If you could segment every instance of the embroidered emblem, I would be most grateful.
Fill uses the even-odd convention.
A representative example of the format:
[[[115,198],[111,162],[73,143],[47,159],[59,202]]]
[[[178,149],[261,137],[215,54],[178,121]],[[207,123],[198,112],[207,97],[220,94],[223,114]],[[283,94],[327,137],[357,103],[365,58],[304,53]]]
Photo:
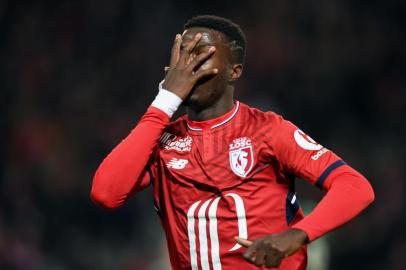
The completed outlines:
[[[230,147],[229,158],[232,171],[237,175],[241,177],[246,177],[251,170],[254,164],[254,158],[252,146],[250,138],[244,137],[233,139],[233,143],[229,145]]]

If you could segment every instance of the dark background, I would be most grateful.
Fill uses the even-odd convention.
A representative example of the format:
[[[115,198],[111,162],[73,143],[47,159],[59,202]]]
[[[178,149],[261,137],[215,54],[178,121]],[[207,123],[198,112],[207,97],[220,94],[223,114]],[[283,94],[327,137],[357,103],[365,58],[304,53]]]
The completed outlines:
[[[93,173],[102,159],[134,126],[156,94],[175,34],[181,33],[183,23],[193,15],[207,13],[228,17],[240,24],[248,38],[247,59],[243,76],[236,87],[237,98],[247,104],[284,115],[325,146],[335,151],[370,180],[376,190],[376,201],[363,214],[347,225],[324,238],[324,266],[312,266],[312,269],[404,269],[406,249],[405,183],[406,87],[405,77],[406,45],[405,23],[406,1],[331,0],[327,1],[142,1],[118,0],[68,1],[23,1],[1,0],[0,5],[0,70],[1,138],[2,144],[0,190],[0,269],[75,269],[151,269],[162,270],[167,268],[163,235],[158,219],[154,212],[150,190],[144,191],[117,212],[104,212],[90,202],[89,195]],[[298,191],[301,202],[314,203],[324,194],[307,184],[301,184]]]

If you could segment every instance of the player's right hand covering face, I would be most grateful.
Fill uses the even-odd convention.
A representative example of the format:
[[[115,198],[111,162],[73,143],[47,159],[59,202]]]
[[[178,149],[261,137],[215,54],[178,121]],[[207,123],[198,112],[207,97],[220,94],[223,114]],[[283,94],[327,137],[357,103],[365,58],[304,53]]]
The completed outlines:
[[[170,64],[165,77],[163,85],[164,89],[172,92],[178,96],[184,101],[198,81],[205,77],[216,75],[219,70],[215,68],[211,69],[199,69],[198,67],[202,65],[216,50],[215,46],[210,46],[202,50],[198,51],[198,54],[194,53],[195,48],[202,36],[202,33],[197,33],[192,39],[182,43],[182,36],[178,34],[175,39],[171,54]]]

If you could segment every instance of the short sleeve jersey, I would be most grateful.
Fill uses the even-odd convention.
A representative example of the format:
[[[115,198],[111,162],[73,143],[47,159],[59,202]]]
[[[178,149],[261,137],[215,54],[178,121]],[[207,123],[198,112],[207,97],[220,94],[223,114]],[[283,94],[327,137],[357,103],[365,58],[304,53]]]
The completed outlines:
[[[241,258],[245,249],[235,242],[234,237],[238,236],[248,239],[254,239],[268,234],[282,232],[301,220],[303,216],[295,193],[294,182],[295,177],[299,177],[321,187],[328,174],[343,163],[339,157],[313,140],[293,124],[276,113],[257,110],[237,101],[231,111],[221,117],[204,122],[194,122],[182,117],[169,125],[161,136],[159,144],[149,164],[148,171],[152,179],[155,205],[166,235],[170,258],[173,269],[213,270],[244,269],[260,269]],[[278,269],[305,269],[307,259],[305,246],[300,251],[284,259]]]

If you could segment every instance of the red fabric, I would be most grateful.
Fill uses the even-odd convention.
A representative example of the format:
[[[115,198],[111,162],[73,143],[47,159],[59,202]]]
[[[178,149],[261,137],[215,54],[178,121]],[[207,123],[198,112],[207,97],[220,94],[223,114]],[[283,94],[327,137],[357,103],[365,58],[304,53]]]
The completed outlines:
[[[347,165],[344,165],[334,170],[328,177],[324,185],[328,192],[311,213],[292,227],[306,231],[310,242],[323,235],[347,222],[356,216],[374,200],[374,193],[372,188],[368,181],[359,173]]]
[[[370,193],[362,192],[369,184],[357,173],[346,165],[330,169],[341,160],[337,155],[315,142],[291,123],[275,113],[261,111],[237,102],[233,110],[225,115],[202,124],[189,122],[185,116],[169,124],[169,117],[158,109],[150,107],[137,126],[104,160],[95,174],[91,195],[94,201],[106,208],[113,209],[123,204],[129,197],[147,186],[152,174],[154,201],[166,235],[171,262],[173,269],[199,269],[217,266],[223,269],[259,269],[242,259],[244,248],[235,246],[234,236],[246,234],[248,239],[252,240],[267,234],[279,233],[293,227],[304,230],[312,240],[347,221],[361,211],[373,198]],[[295,195],[293,176],[297,176],[313,184],[319,184],[329,192],[310,216],[304,218]],[[306,246],[285,259],[278,269],[306,269]]]
[[[273,127],[269,134],[269,144],[272,152],[280,167],[281,172],[294,175],[313,184],[315,184],[323,173],[330,165],[339,160],[341,160],[341,158],[331,151],[316,142],[292,123],[284,119],[280,116],[275,114],[271,119]]]
[[[321,200],[313,212],[292,227],[301,229],[307,233],[310,242],[352,219],[371,203],[374,199],[374,193],[370,184],[363,176],[348,165],[343,165],[336,168],[327,173],[325,181],[320,181],[321,176],[328,170],[329,166],[342,159],[316,142],[290,122],[285,120],[281,116],[277,116],[273,118],[274,128],[270,133],[270,144],[282,170],[308,181],[313,184],[319,183],[322,188],[328,191],[326,196]]]
[[[151,106],[141,119],[137,125],[127,137],[119,144],[112,151],[103,161],[97,170],[94,177],[91,193],[92,200],[105,208],[112,209],[119,207],[128,199],[131,194],[139,191],[149,185],[149,177],[146,166],[162,132],[169,122],[169,117],[165,113],[158,109]]]

